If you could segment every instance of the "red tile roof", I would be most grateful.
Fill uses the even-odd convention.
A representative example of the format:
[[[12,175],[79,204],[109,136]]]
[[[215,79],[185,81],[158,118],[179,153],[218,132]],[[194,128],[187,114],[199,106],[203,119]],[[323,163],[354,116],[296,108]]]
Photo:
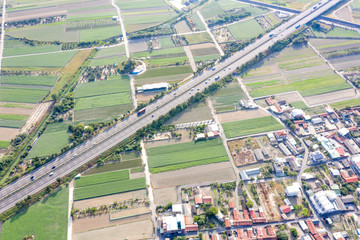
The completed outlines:
[[[224,221],[225,223],[225,227],[227,228],[231,228],[231,224],[229,219],[227,218],[226,217]]]
[[[211,239],[213,240],[217,240],[217,236],[216,235],[212,235]]]
[[[234,202],[229,202],[229,208],[233,209],[235,206]]]
[[[198,231],[198,225],[197,224],[193,224],[191,225],[185,225],[185,231],[188,232]]]
[[[306,223],[309,229],[310,233],[314,235],[317,234],[317,231],[312,221],[311,220],[307,220]]]
[[[343,178],[347,183],[350,183],[355,182],[360,180],[358,178],[357,175],[349,176],[344,170],[343,172],[342,170],[341,175]]]
[[[195,204],[202,204],[203,203],[202,198],[198,197],[195,197],[194,202],[195,200]]]
[[[239,217],[239,213],[237,209],[234,209],[233,211],[233,215],[235,220],[239,220],[240,218]]]
[[[244,234],[242,229],[238,229],[237,232],[238,238],[243,239],[244,238]]]
[[[212,203],[212,197],[210,196],[205,196],[202,198],[203,202],[204,203]]]
[[[249,211],[251,218],[255,218],[255,211],[253,209],[249,209]]]
[[[280,208],[281,212],[285,214],[291,212],[291,208],[287,205],[282,205],[284,206],[280,206]]]
[[[345,153],[344,149],[340,148],[337,148],[336,150],[339,154],[342,158],[345,154]]]

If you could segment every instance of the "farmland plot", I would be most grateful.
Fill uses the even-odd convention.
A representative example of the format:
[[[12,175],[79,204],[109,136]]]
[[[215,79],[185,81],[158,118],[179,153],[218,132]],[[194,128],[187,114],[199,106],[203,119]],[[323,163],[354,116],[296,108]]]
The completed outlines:
[[[150,52],[149,51],[133,53],[132,56],[134,58],[142,58],[144,62],[148,64],[151,67],[166,66],[178,64],[184,64],[188,62],[185,52],[183,48],[184,47],[177,47],[173,48],[169,48],[165,49],[154,50]]]
[[[84,187],[99,184],[110,182],[125,180],[126,180],[130,178],[129,174],[129,170],[119,170],[117,171],[111,171],[87,176],[83,176],[80,178],[75,180],[75,188]]]
[[[245,98],[245,94],[237,82],[233,82],[219,90],[213,95],[210,98],[212,102],[217,113],[230,111],[234,111],[238,106],[239,108],[239,102],[240,100]]]

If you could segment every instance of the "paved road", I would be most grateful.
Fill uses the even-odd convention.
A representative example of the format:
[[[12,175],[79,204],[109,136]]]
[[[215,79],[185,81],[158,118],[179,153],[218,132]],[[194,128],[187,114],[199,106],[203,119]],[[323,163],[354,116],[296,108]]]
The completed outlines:
[[[231,57],[217,64],[214,69],[207,69],[186,83],[182,84],[179,88],[172,91],[146,107],[146,112],[143,116],[139,117],[135,114],[130,115],[129,117],[111,127],[94,137],[58,157],[36,170],[22,177],[16,181],[0,190],[0,213],[6,211],[29,195],[34,194],[48,185],[54,182],[56,178],[65,176],[107,150],[115,146],[120,142],[131,136],[138,130],[147,125],[154,120],[167,113],[176,106],[188,100],[195,92],[202,91],[209,85],[215,81],[215,77],[223,78],[229,74],[237,67],[251,60],[259,53],[265,51],[277,41],[285,38],[290,35],[295,31],[297,26],[305,24],[313,19],[340,1],[341,0],[333,0],[327,1],[323,0],[321,4],[315,9],[309,9],[294,17],[277,28],[273,30],[274,35],[271,39],[267,34],[242,50],[236,53]],[[54,172],[52,176],[48,176],[50,172]],[[29,180],[32,175],[34,180]]]

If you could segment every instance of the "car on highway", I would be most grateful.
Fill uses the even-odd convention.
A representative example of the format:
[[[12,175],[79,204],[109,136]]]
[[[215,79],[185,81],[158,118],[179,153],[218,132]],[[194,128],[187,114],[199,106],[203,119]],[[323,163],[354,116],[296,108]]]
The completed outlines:
[[[32,182],[34,180],[34,176],[31,176],[30,179]]]
[[[220,76],[216,76],[218,77],[215,77],[215,81],[219,80],[220,78]]]
[[[213,66],[212,71],[215,71],[216,68],[214,67]]]
[[[49,177],[53,176],[54,172],[50,172]]]
[[[55,166],[52,166],[52,169],[55,169]]]

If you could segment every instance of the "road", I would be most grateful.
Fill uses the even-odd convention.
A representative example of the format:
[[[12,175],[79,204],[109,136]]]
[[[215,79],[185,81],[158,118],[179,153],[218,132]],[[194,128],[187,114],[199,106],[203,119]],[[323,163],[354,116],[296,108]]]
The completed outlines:
[[[1,73],[2,60],[4,45],[5,30],[6,14],[6,0],[3,0],[2,15],[1,31],[0,44],[0,71]],[[0,78],[0,85],[1,83],[1,76]]]
[[[102,153],[110,149],[159,117],[167,113],[176,106],[188,100],[196,92],[200,92],[215,81],[215,77],[222,78],[232,73],[235,68],[251,60],[258,54],[265,51],[277,41],[285,38],[297,30],[297,26],[305,24],[313,19],[340,1],[341,0],[333,0],[327,1],[323,0],[321,5],[314,10],[309,9],[294,17],[277,28],[270,32],[275,34],[272,38],[267,34],[225,60],[217,64],[215,68],[205,70],[191,80],[183,84],[176,89],[164,95],[165,96],[150,104],[146,108],[146,112],[143,116],[139,117],[135,114],[130,115],[129,117],[105,130],[94,137],[63,154],[34,171],[24,176],[0,190],[0,213],[7,211],[17,203],[25,198],[29,195],[32,195],[54,182],[57,178],[65,176]],[[54,174],[49,176],[50,171]],[[29,178],[33,176],[33,181]]]

